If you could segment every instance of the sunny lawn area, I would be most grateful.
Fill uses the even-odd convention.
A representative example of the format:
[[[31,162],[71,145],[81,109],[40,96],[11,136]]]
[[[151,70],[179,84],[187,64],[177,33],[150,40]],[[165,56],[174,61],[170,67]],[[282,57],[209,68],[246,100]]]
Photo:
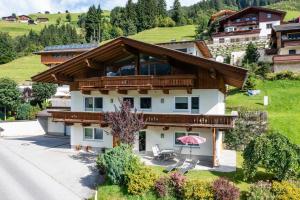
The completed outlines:
[[[276,81],[259,81],[257,87],[262,93],[259,95],[250,97],[243,93],[239,92],[235,89],[231,90],[226,100],[226,104],[228,111],[236,109],[241,106],[254,109],[266,110],[268,111],[269,123],[270,128],[280,132],[284,135],[291,139],[292,143],[300,144],[300,81],[290,80],[278,80]],[[269,105],[265,108],[263,105],[263,99],[265,95],[269,97]]]
[[[238,151],[237,158],[237,172],[218,172],[206,171],[194,170],[186,174],[189,179],[199,179],[211,181],[219,177],[226,177],[235,183],[239,187],[241,191],[247,191],[250,183],[243,180],[243,173],[242,166],[243,160],[242,153]],[[156,195],[152,192],[147,193],[142,197],[138,196],[128,195],[126,189],[119,186],[115,185],[104,184],[98,188],[98,200],[104,200],[108,199],[117,200],[152,200],[157,199]],[[254,181],[266,179],[269,179],[271,176],[265,173],[260,169]],[[154,166],[152,168],[160,175],[167,175],[163,171],[164,167]]]
[[[10,78],[14,80],[18,83],[23,83],[27,80],[30,80],[31,77],[47,69],[46,65],[41,64],[40,57],[41,56],[36,55],[32,55],[30,56],[22,57],[15,60],[6,64],[0,65],[0,78],[2,77],[6,77]]]

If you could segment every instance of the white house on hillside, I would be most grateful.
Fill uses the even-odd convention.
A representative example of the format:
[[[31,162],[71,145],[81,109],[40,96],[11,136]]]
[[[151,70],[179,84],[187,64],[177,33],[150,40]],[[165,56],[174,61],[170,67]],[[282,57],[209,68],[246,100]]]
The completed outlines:
[[[153,146],[157,144],[163,149],[178,149],[183,146],[182,154],[189,154],[190,146],[181,144],[176,138],[186,135],[196,135],[206,138],[206,142],[194,148],[192,154],[199,156],[200,160],[210,161],[214,166],[218,165],[218,161],[222,154],[221,148],[222,144],[223,131],[234,127],[235,116],[225,115],[225,96],[227,84],[237,87],[242,87],[247,75],[247,70],[228,65],[167,48],[121,37],[80,55],[33,77],[32,80],[38,82],[50,82],[70,85],[71,95],[71,111],[51,111],[53,122],[63,122],[71,127],[71,144],[73,148],[79,145],[91,147],[96,150],[115,147],[117,139],[109,134],[110,128],[104,118],[104,112],[114,112],[114,105],[119,106],[119,99],[130,101],[133,108],[144,113],[145,126],[143,130],[139,132],[135,146],[135,151],[151,154]]]

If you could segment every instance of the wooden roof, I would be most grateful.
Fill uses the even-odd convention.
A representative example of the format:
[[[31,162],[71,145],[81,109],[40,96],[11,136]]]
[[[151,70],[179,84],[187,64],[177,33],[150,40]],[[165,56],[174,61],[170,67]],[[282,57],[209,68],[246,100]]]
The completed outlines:
[[[260,12],[258,11],[266,12],[275,13],[281,15],[281,20],[282,22],[286,14],[286,12],[278,10],[262,7],[252,6],[250,7],[246,7],[248,8],[243,9],[240,11],[233,14],[220,19],[220,22],[222,22],[226,20],[236,18],[244,15],[248,13],[255,12]]]
[[[237,87],[242,87],[247,76],[247,70],[242,68],[236,67],[230,65],[217,62],[211,59],[203,58],[187,54],[182,52],[143,42],[123,37],[120,37],[99,47],[79,55],[65,62],[32,77],[32,80],[36,82],[51,82],[56,83],[57,81],[54,76],[68,77],[65,82],[69,83],[72,78],[77,77],[81,73],[93,69],[89,65],[89,61],[94,61],[98,63],[102,63],[104,65],[113,61],[127,58],[137,53],[141,53],[160,58],[168,59],[177,62],[184,63],[188,66],[189,65],[199,67],[208,70],[214,70],[224,77],[225,84]],[[183,66],[184,69],[187,66]]]

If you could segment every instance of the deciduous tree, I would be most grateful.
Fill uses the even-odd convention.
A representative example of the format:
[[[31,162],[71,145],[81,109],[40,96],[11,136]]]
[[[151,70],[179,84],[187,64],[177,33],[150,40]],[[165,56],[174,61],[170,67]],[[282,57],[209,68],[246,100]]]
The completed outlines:
[[[142,129],[144,127],[143,114],[138,114],[136,110],[136,108],[132,113],[131,109],[131,105],[129,101],[120,101],[120,109],[115,106],[115,110],[114,112],[110,112],[105,114],[105,119],[106,121],[109,125],[111,129],[111,134],[115,137],[119,138],[121,143],[131,145],[133,145],[135,141],[136,135],[136,133]]]

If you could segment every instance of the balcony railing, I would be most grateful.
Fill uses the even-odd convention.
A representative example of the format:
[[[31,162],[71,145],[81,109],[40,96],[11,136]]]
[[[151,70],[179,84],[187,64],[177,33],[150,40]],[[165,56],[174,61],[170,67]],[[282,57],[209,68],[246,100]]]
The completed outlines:
[[[104,77],[99,77],[87,79],[83,79],[77,80],[80,89],[118,89],[135,89],[139,88],[143,89],[164,88],[186,88],[190,87],[190,88],[194,87],[195,83],[196,76],[192,75],[179,75],[157,76],[149,76],[137,75],[135,76],[126,76]]]
[[[273,57],[273,62],[276,63],[291,63],[300,62],[300,54],[295,54],[297,55],[277,55]]]
[[[236,116],[226,115],[208,115],[186,114],[168,114],[144,113],[143,117],[146,126],[163,126],[180,127],[203,128],[220,128],[224,129],[229,128],[233,128]],[[94,112],[80,112],[58,111],[49,111],[52,115],[53,121],[58,122],[75,123],[98,124],[106,124],[105,119],[104,113]]]

